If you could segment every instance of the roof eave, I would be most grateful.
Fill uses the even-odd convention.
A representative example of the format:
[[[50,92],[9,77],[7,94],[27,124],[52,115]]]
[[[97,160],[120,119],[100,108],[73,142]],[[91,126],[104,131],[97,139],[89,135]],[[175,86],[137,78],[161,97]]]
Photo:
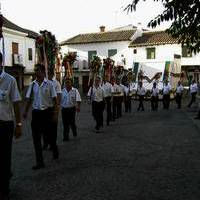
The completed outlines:
[[[118,42],[128,42],[132,41],[129,39],[127,40],[120,40],[106,41],[95,41],[87,42],[83,42],[69,43],[71,42],[60,43],[60,46],[71,45],[87,44],[96,43],[103,43]]]
[[[178,41],[174,41],[176,42],[169,42],[155,43],[147,43],[149,44],[145,43],[139,44],[130,45],[128,46],[129,48],[136,47],[149,46],[159,45],[172,44],[178,44]]]

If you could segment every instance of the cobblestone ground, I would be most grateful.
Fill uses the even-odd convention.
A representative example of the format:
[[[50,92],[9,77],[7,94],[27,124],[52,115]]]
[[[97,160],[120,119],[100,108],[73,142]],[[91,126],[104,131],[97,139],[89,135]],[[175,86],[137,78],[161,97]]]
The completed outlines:
[[[136,105],[139,102],[133,102],[133,108],[132,113],[123,113],[123,117],[114,122],[109,126],[104,126],[104,132],[99,134],[93,133],[94,122],[91,116],[91,110],[87,103],[83,103],[81,113],[77,115],[78,133],[78,138],[65,142],[62,141],[62,131],[61,120],[59,124],[58,143],[60,151],[60,158],[58,161],[52,160],[52,154],[48,151],[44,151],[45,163],[46,167],[38,171],[32,171],[31,168],[34,164],[34,156],[33,147],[30,129],[30,120],[24,122],[24,135],[20,140],[14,141],[13,150],[13,177],[11,183],[11,200],[200,200],[200,121],[192,120],[195,114],[194,109],[187,110],[185,106],[182,110],[177,110],[175,105],[171,106],[169,111],[162,110],[161,105],[158,112],[154,112],[150,111],[150,104],[146,102],[146,108],[144,112],[136,112]]]

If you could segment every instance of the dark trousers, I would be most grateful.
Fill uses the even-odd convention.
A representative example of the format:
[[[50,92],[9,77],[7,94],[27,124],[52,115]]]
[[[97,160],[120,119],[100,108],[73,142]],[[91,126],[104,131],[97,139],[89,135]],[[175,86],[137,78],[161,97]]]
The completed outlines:
[[[52,110],[53,109],[49,108],[45,110],[35,110],[35,108],[32,112],[32,120],[31,124],[33,141],[35,151],[36,161],[36,165],[43,165],[44,163],[42,149],[42,142],[41,140],[43,135],[45,135],[47,141],[50,145],[53,152],[53,157],[56,156],[57,156],[58,152],[54,134],[54,130],[52,128],[52,118],[53,118],[52,114]]]
[[[103,116],[104,106],[105,106],[103,101],[98,102],[94,101],[92,102],[93,110],[93,115],[96,122],[96,126],[95,127],[96,130],[99,130],[102,125],[103,127]]]
[[[151,107],[153,111],[158,109],[158,96],[152,96],[151,99]]]
[[[47,136],[47,138],[49,142],[48,142],[53,153],[53,158],[58,158],[58,154],[57,139],[57,129],[58,119],[56,115],[55,117],[54,108],[49,108],[49,120],[48,124],[49,128],[49,139]]]
[[[110,122],[111,120],[111,116],[112,118],[111,114],[112,116],[111,109],[111,97],[105,97],[106,105],[107,117],[106,121],[108,126]]]
[[[11,159],[12,147],[12,143],[14,128],[14,122],[12,121],[0,121],[0,198],[4,199],[3,198],[3,197],[9,194],[9,184],[11,176]]]
[[[123,96],[114,96],[113,99],[113,115],[114,119],[117,118],[121,117],[122,115],[122,108]]]
[[[144,107],[143,103],[144,99],[144,95],[139,95],[139,105],[137,110],[139,111],[141,107],[142,111],[144,111]]]
[[[182,96],[182,94],[176,93],[176,101],[178,108],[181,108]]]
[[[131,96],[123,96],[125,97],[124,101],[125,107],[125,112],[131,112]]]
[[[169,109],[170,101],[170,94],[164,94],[163,97],[163,108],[165,109]]]
[[[112,109],[112,116],[113,120],[117,118],[117,97],[115,96],[113,96],[113,100]]]
[[[75,121],[76,109],[77,108],[74,107],[70,108],[62,108],[61,114],[62,113],[63,130],[63,139],[68,140],[69,140],[69,133],[71,127],[71,129],[74,137],[78,136],[77,135],[77,129]]]
[[[189,104],[188,103],[188,107],[191,107],[192,104],[196,102],[196,94],[198,93],[195,92],[193,93],[191,93],[191,100]]]

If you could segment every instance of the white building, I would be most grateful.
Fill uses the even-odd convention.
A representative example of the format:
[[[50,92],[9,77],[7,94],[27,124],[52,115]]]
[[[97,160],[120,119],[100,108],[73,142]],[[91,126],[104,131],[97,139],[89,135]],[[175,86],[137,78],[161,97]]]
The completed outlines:
[[[133,60],[131,55],[131,51],[128,47],[133,37],[138,34],[137,28],[131,25],[127,25],[129,26],[122,27],[115,29],[106,31],[104,26],[100,26],[100,32],[95,33],[81,34],[78,35],[65,41],[61,42],[62,52],[63,54],[69,52],[77,52],[78,60],[73,67],[79,69],[79,75],[75,76],[75,80],[82,88],[83,92],[86,92],[88,88],[89,69],[88,64],[92,59],[95,54],[101,58],[105,58],[110,57],[115,61],[115,64],[122,65],[126,68],[132,68]]]
[[[34,32],[20,27],[3,17],[3,22],[4,20],[2,31],[3,29],[3,33],[5,48],[5,67],[6,71],[7,71],[15,76],[17,80],[20,87],[29,83],[31,78],[30,74],[32,74],[34,68],[35,62],[35,40],[38,35],[38,34]],[[0,45],[1,53],[2,51],[2,41]]]
[[[178,71],[185,71],[188,77],[194,78],[196,81],[200,81],[200,54],[195,55],[190,53],[190,52],[186,47],[182,47],[182,45],[178,44],[178,40],[172,37],[164,31],[155,31],[153,32],[143,32],[142,36],[138,37],[134,40],[133,40],[129,46],[132,50],[133,54],[133,59],[135,64],[134,68],[135,74],[140,69],[146,70],[147,75],[152,76],[156,72],[162,72],[164,75],[164,71],[167,65],[170,63],[173,65],[176,63],[177,65],[175,68],[179,67]],[[177,63],[177,58],[178,56],[179,63]]]
[[[137,76],[140,69],[144,71],[149,78],[152,78],[156,72],[162,72],[162,76],[160,80],[162,81],[164,77],[164,73],[169,65],[171,72],[180,73],[181,71],[185,71],[188,78],[193,78],[198,82],[200,79],[200,54],[193,55],[187,49],[180,44],[178,44],[178,40],[172,37],[164,31],[149,31],[142,29],[140,23],[137,28],[131,25],[114,29],[106,32],[104,26],[100,27],[100,32],[96,33],[80,34],[61,43],[62,51],[63,53],[72,52],[70,51],[77,52],[78,60],[75,64],[78,74],[75,78],[75,82],[83,88],[83,92],[85,92],[87,88],[88,78],[88,62],[92,59],[93,55],[97,55],[102,58],[110,57],[115,60],[115,64],[123,65],[127,69],[132,68],[135,75],[135,81],[137,81]],[[152,88],[152,85],[147,83],[146,87]]]

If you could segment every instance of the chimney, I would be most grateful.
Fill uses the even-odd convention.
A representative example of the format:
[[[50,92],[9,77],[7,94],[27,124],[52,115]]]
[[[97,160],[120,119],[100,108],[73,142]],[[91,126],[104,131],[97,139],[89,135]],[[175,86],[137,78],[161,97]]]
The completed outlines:
[[[99,29],[100,27],[100,32],[105,32],[105,26],[100,26]]]
[[[140,23],[138,23],[136,31],[132,37],[131,38],[132,41],[139,37],[141,37],[143,34],[142,24]]]

